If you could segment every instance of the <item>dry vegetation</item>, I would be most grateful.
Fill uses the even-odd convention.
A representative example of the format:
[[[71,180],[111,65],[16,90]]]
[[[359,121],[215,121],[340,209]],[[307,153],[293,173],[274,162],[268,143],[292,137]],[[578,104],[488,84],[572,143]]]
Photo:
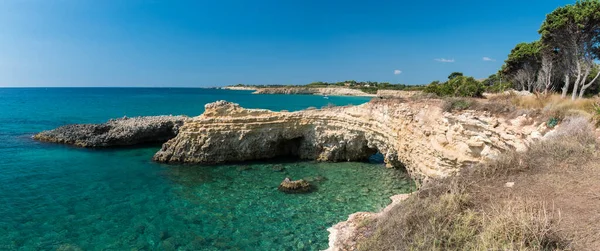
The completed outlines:
[[[507,152],[495,160],[463,171],[457,176],[428,182],[414,195],[388,212],[383,218],[365,225],[361,232],[366,233],[358,245],[360,250],[596,250],[600,245],[600,179],[600,159],[595,152],[598,145],[594,131],[589,121],[596,119],[596,101],[591,99],[573,101],[567,101],[555,96],[529,96],[501,95],[484,100],[460,99],[446,99],[446,110],[472,109],[486,111],[507,116],[519,116],[524,113],[543,119],[559,118],[559,126],[543,141],[533,144],[527,152]]]

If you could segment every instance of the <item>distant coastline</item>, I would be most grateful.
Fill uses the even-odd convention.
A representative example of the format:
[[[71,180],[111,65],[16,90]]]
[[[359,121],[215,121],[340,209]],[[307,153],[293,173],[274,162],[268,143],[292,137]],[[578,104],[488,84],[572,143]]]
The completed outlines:
[[[223,87],[220,89],[233,90],[240,90],[251,91],[255,91],[259,88],[251,86],[250,86],[225,86],[227,87]]]
[[[376,97],[384,95],[387,96],[405,96],[409,96],[423,89],[423,86],[418,85],[391,84],[386,82],[382,83],[369,81],[367,82],[359,82],[352,80],[334,83],[322,82],[316,82],[305,85],[244,85],[240,84],[233,86],[222,87],[221,89],[232,90],[239,90],[254,91],[253,94],[279,94],[302,95],[342,96],[355,96]]]

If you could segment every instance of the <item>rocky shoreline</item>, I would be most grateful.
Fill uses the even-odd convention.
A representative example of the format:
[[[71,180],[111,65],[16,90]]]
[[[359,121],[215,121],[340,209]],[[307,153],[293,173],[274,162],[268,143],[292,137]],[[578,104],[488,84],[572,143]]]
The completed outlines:
[[[359,212],[352,214],[348,217],[348,220],[340,222],[326,230],[330,233],[329,238],[329,248],[323,251],[334,251],[357,250],[357,240],[362,237],[361,226],[366,221],[374,221],[386,214],[393,208],[400,203],[409,198],[410,194],[400,194],[389,197],[392,202],[379,212],[375,213],[371,212]]]
[[[204,113],[198,117],[166,116],[127,118],[111,120],[103,124],[69,125],[36,134],[34,138],[41,141],[69,144],[84,147],[103,147],[132,145],[151,142],[165,142],[153,158],[157,162],[208,164],[264,159],[282,156],[292,156],[320,161],[349,161],[364,160],[378,151],[383,154],[385,163],[390,167],[405,168],[415,180],[448,176],[465,167],[488,160],[509,149],[525,150],[530,143],[543,137],[546,130],[544,123],[537,123],[524,115],[511,119],[497,117],[487,112],[475,111],[443,112],[441,100],[432,100],[404,102],[400,99],[389,100],[383,99],[356,106],[334,107],[317,110],[306,110],[295,112],[275,112],[263,109],[246,109],[234,103],[222,101],[206,104]],[[392,204],[379,213],[358,213],[351,215],[348,221],[342,222],[330,228],[330,250],[353,250],[360,220],[376,218],[408,195],[392,196]],[[306,187],[303,183],[283,180],[282,184]]]
[[[525,149],[530,142],[541,137],[544,124],[526,123],[530,118],[520,117],[511,120],[495,117],[485,112],[467,111],[456,113],[442,112],[442,101],[408,102],[399,102],[395,100],[376,100],[359,106],[333,107],[324,109],[293,112],[277,112],[261,109],[245,109],[234,103],[219,101],[205,105],[204,113],[182,126],[178,135],[164,144],[154,157],[155,161],[169,163],[211,164],[266,159],[281,156],[294,156],[302,159],[324,161],[362,161],[378,151],[384,156],[385,163],[390,167],[406,168],[413,178],[426,178],[447,176],[462,168],[493,158],[502,151],[512,149]]]
[[[33,136],[34,139],[45,142],[57,143],[90,148],[104,147],[127,146],[148,143],[163,143],[177,135],[181,126],[191,118],[184,116],[147,116],[145,117],[140,117],[112,119],[105,123],[99,124],[75,124],[62,126],[53,130],[45,131],[39,133]]]

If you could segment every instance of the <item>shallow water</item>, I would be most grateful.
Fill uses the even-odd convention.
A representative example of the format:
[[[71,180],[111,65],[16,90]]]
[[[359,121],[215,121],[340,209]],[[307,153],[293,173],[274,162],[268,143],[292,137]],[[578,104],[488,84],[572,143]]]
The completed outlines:
[[[363,103],[369,99],[363,98],[330,97],[329,101],[317,96],[252,95],[246,92],[192,89],[0,89],[0,216],[0,250],[50,250],[70,247],[92,250],[317,250],[327,248],[327,228],[357,211],[376,211],[388,204],[390,195],[411,191],[412,186],[402,171],[387,169],[380,164],[354,163],[280,162],[276,161],[214,166],[176,166],[153,163],[150,159],[160,146],[106,150],[92,150],[35,142],[30,138],[33,133],[68,123],[101,122],[113,117],[166,114],[200,115],[204,103],[225,99],[241,103],[248,107],[295,110],[313,106],[319,107],[332,102],[339,105]],[[278,191],[277,186],[285,177],[309,179],[317,190],[309,194],[285,194]],[[284,171],[273,170],[274,165],[283,165]]]

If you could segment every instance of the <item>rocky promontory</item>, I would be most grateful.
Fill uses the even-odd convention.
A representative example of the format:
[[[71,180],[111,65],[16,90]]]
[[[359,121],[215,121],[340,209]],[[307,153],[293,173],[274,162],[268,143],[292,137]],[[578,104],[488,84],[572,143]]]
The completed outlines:
[[[75,124],[62,126],[53,130],[45,131],[34,135],[33,138],[40,141],[65,144],[81,147],[98,147],[127,146],[146,143],[162,143],[174,137],[178,134],[180,128],[189,118],[185,116],[147,116],[145,117],[140,117],[112,119],[105,123],[99,124]]]
[[[462,168],[494,157],[502,151],[512,149],[525,149],[530,142],[542,136],[543,123],[536,124],[527,117],[508,119],[493,116],[488,112],[466,111],[450,113],[442,110],[442,101],[436,100],[405,102],[384,99],[372,101],[362,105],[290,112],[277,112],[261,109],[245,109],[234,103],[219,101],[207,104],[202,115],[194,118],[181,127],[178,135],[164,144],[161,150],[155,154],[154,160],[167,163],[186,163],[211,164],[273,158],[281,155],[320,161],[362,161],[378,151],[383,154],[385,163],[391,167],[404,167],[416,178],[441,177],[446,176]]]

